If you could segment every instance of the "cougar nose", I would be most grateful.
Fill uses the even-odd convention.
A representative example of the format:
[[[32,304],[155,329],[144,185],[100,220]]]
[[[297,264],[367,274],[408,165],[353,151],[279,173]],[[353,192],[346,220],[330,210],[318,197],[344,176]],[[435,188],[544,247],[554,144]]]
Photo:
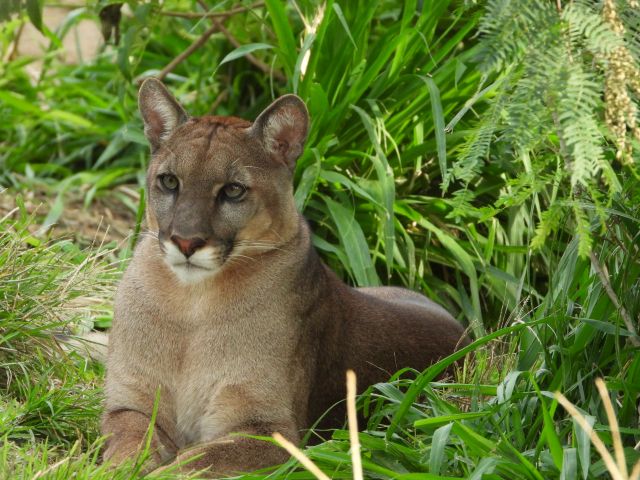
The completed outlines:
[[[207,242],[203,239],[198,237],[187,239],[182,238],[176,235],[172,235],[170,238],[171,240],[187,258],[193,255],[199,248],[203,247]]]

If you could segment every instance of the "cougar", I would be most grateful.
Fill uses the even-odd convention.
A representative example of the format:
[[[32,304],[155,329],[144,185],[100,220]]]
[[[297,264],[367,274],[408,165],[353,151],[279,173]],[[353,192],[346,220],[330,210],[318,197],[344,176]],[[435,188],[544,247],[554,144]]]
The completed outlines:
[[[158,397],[148,468],[180,464],[192,457],[196,459],[181,468],[192,470],[207,469],[211,476],[224,476],[279,464],[288,459],[288,454],[277,446],[250,436],[267,436],[277,431],[294,442],[337,402],[344,398],[345,370],[354,369],[362,388],[388,379],[392,373],[404,367],[422,369],[453,352],[463,337],[463,328],[445,309],[419,293],[396,287],[354,288],[346,284],[322,262],[312,244],[310,228],[294,204],[292,177],[310,126],[306,105],[295,95],[283,95],[262,112],[253,123],[234,117],[212,116],[190,117],[159,80],[147,79],[139,90],[139,106],[152,153],[147,176],[146,234],[142,236],[118,289],[108,352],[102,432],[108,437],[104,460],[117,464],[136,455],[142,447]],[[343,412],[334,408],[325,418],[324,426],[339,427],[344,421]]]

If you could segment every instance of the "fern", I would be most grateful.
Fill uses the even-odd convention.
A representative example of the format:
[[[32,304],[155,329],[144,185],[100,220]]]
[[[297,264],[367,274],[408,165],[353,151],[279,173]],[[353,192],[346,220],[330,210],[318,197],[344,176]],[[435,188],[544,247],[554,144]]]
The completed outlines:
[[[498,211],[506,207],[535,202],[538,224],[532,243],[534,248],[541,248],[550,234],[558,228],[567,228],[560,220],[567,208],[572,212],[571,232],[578,236],[580,255],[588,255],[592,240],[589,226],[595,218],[602,222],[606,214],[606,203],[620,188],[620,165],[615,163],[616,150],[605,134],[608,128],[603,119],[605,78],[610,54],[626,48],[638,63],[640,47],[640,13],[629,8],[626,1],[616,3],[624,29],[604,19],[601,3],[593,0],[578,0],[561,5],[546,1],[489,0],[480,24],[481,50],[478,67],[487,75],[498,79],[498,87],[486,110],[466,139],[448,173],[453,182],[463,189],[453,203],[456,216],[466,207],[468,216],[474,217],[470,210],[480,202],[467,193],[467,185],[481,181],[484,170],[493,167],[486,159],[492,159],[511,166],[504,171],[504,186],[491,207]],[[518,174],[513,180],[509,172],[521,171],[517,164],[536,157],[536,162],[524,165],[527,175]],[[585,202],[595,205],[585,210]],[[564,167],[558,170],[558,157]]]
[[[446,190],[450,182],[455,181],[462,182],[465,186],[465,191],[467,185],[480,175],[484,162],[489,158],[490,148],[494,140],[500,117],[504,113],[505,103],[500,95],[494,98],[489,107],[474,130],[466,137],[464,142],[458,148],[458,161],[454,162],[448,171],[443,184],[443,190]],[[469,193],[465,193],[465,198],[468,198]]]
[[[583,43],[585,47],[591,52],[597,54],[607,54],[624,44],[624,40],[614,33],[611,29],[603,20],[602,16],[593,9],[593,2],[582,1],[580,2],[570,3],[563,11],[561,17],[570,36],[572,45],[579,45]]]
[[[603,87],[593,80],[593,76],[585,72],[580,65],[574,64],[568,66],[565,71],[565,90],[561,92],[557,110],[558,127],[568,150],[565,154],[569,161],[572,188],[578,185],[585,186],[592,182],[598,172],[603,158],[602,137],[599,131],[595,110],[599,103]]]
[[[534,237],[531,241],[531,247],[535,249],[539,249],[543,247],[548,237],[559,228],[561,222],[565,216],[564,209],[558,203],[554,203],[545,211],[541,215],[540,220],[536,228]]]

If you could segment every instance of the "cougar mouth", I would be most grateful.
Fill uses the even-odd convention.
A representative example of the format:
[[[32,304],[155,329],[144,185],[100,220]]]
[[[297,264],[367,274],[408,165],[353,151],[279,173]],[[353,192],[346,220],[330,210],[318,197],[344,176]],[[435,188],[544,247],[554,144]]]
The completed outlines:
[[[228,249],[223,246],[217,247],[207,245],[199,249],[187,258],[171,241],[164,240],[160,242],[161,249],[164,255],[164,259],[172,271],[182,283],[196,283],[214,275],[218,272],[225,262],[228,256]]]

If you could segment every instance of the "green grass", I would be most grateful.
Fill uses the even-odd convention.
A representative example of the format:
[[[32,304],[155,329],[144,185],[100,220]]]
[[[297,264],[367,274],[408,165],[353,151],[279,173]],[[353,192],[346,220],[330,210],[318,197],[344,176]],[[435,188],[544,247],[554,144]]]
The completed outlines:
[[[639,145],[630,164],[617,165],[601,111],[594,108],[602,150],[620,186],[616,194],[599,195],[570,188],[571,158],[559,146],[559,133],[550,122],[527,131],[527,149],[523,149],[506,118],[519,110],[518,82],[529,78],[516,50],[503,57],[510,68],[480,72],[477,61],[493,44],[485,29],[497,34],[483,2],[474,8],[455,1],[396,2],[328,1],[321,16],[316,2],[285,3],[269,0],[265,6],[229,18],[224,25],[242,45],[263,45],[250,53],[286,78],[283,82],[257,69],[219,33],[169,74],[166,82],[193,114],[206,114],[221,95],[216,112],[252,118],[276,95],[295,91],[307,102],[313,122],[307,147],[296,169],[295,198],[314,228],[314,242],[328,264],[354,285],[396,284],[422,291],[447,307],[470,331],[475,341],[453,378],[438,379],[454,357],[421,372],[400,372],[386,383],[373,386],[357,401],[369,420],[360,436],[366,478],[585,479],[608,478],[603,462],[553,394],[559,390],[585,414],[610,450],[613,444],[609,424],[593,381],[600,376],[606,380],[620,425],[628,466],[639,460],[640,350],[635,344],[640,316],[640,185],[636,169]],[[35,231],[69,215],[69,195],[84,195],[84,208],[91,209],[99,197],[119,195],[140,220],[142,209],[114,187],[143,184],[148,151],[136,110],[136,78],[159,71],[211,25],[206,21],[162,16],[159,10],[200,11],[191,0],[171,0],[162,5],[130,2],[135,15],[122,21],[122,44],[105,49],[92,64],[61,65],[54,54],[64,29],[53,35],[43,74],[32,83],[25,73],[31,59],[19,58],[0,64],[0,179],[14,193],[31,189],[49,192],[53,207],[32,218],[18,200],[19,211],[0,223],[0,478],[137,478],[141,462],[110,471],[100,465],[99,412],[103,367],[62,350],[51,333],[59,329],[109,325],[112,293],[131,249],[114,251],[95,245],[84,250],[70,240],[44,237]],[[333,478],[351,478],[348,432],[338,429],[330,441],[306,449],[306,454]],[[22,19],[0,25],[0,47],[3,59]],[[272,478],[313,478],[293,460],[280,468]],[[581,38],[573,37],[571,47],[589,68],[591,53],[580,50]],[[585,235],[592,239],[592,257],[583,255]],[[69,20],[67,27],[92,12],[87,10]],[[560,83],[548,83],[548,92],[563,91]]]
[[[437,478],[603,478],[605,470],[585,436],[553,398],[553,392],[562,391],[593,421],[595,430],[611,445],[607,421],[592,381],[604,377],[615,400],[616,414],[621,425],[629,465],[640,459],[640,455],[633,447],[640,433],[636,403],[640,390],[640,357],[638,349],[623,345],[627,333],[588,260],[579,259],[575,239],[561,258],[551,280],[553,287],[535,308],[526,307],[503,328],[479,339],[460,353],[422,372],[412,381],[408,372],[373,387],[358,401],[370,420],[360,436],[365,474],[377,478]],[[81,478],[129,478],[138,466],[124,466],[114,473],[99,465],[100,442],[97,435],[102,367],[60,350],[51,332],[104,315],[117,276],[98,250],[80,251],[67,241],[41,242],[28,233],[30,218],[24,214],[16,220],[3,220],[0,238],[0,279],[3,284],[0,367],[2,373],[0,431],[4,440],[2,470],[4,478],[29,478],[42,471],[41,478],[69,478],[73,471]],[[608,266],[614,288],[631,312],[639,311],[637,293],[626,289],[640,282],[640,265],[624,261],[628,249],[636,248],[640,209],[617,211],[618,224],[602,237],[597,255]],[[333,478],[350,478],[348,433],[338,429],[329,442],[307,449],[305,453]],[[438,382],[438,374],[466,351],[476,351],[458,370],[453,382]],[[274,478],[313,478],[289,461]],[[629,237],[624,225],[634,228],[637,237]]]

